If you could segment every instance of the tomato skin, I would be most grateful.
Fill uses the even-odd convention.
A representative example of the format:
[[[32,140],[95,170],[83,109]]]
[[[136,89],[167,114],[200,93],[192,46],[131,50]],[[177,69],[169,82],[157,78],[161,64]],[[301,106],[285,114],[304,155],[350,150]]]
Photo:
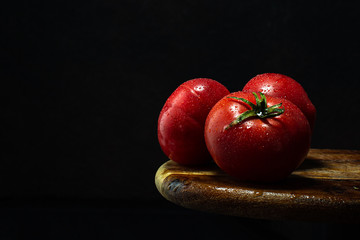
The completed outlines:
[[[315,107],[310,100],[307,94],[303,88],[298,82],[291,78],[285,75],[276,73],[263,73],[265,74],[260,74],[251,79],[244,87],[242,91],[247,92],[261,92],[269,96],[275,97],[284,98],[290,101],[296,105],[304,114],[307,118],[309,122],[311,128],[313,131],[316,118],[316,111]]]
[[[231,96],[248,99],[251,102],[255,103],[255,99],[252,93],[248,93],[239,91],[241,92],[232,93],[221,99],[211,110],[207,118],[205,126],[205,140],[209,151],[217,165],[223,170],[230,175],[244,181],[259,181],[264,182],[277,181],[285,178],[301,164],[305,158],[310,148],[311,132],[309,124],[305,116],[294,104],[287,100],[268,96],[266,98],[269,106],[281,103],[285,112],[279,116],[262,119],[253,117],[248,119],[230,128],[224,129],[242,113],[251,109],[250,106],[243,102],[229,98]]]
[[[216,102],[230,92],[221,84],[214,80],[205,78],[197,78],[186,82],[180,85],[171,95],[167,100],[160,113],[158,121],[158,139],[163,152],[172,160],[178,163],[186,165],[192,165],[201,164],[211,160],[211,157],[206,147],[204,136],[204,127],[206,118],[209,112]]]

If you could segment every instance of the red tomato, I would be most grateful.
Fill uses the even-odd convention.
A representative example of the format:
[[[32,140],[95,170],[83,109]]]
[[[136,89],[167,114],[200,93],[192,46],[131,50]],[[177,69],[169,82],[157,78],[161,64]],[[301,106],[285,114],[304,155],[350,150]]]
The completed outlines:
[[[238,92],[228,95],[220,100],[212,109],[207,118],[205,126],[205,140],[209,151],[217,165],[228,174],[244,181],[277,181],[285,178],[303,162],[309,150],[310,146],[311,131],[308,121],[302,112],[291,102],[285,99],[275,98],[261,94],[257,101],[252,93]],[[245,118],[240,120],[240,116]],[[250,105],[253,105],[253,111]]]
[[[163,152],[172,160],[181,164],[191,165],[200,164],[212,160],[206,147],[204,137],[204,127],[206,118],[209,112],[216,102],[230,92],[221,84],[214,80],[203,78],[198,78],[186,82],[180,85],[171,95],[167,100],[160,114],[158,121],[158,139]]]
[[[316,116],[316,110],[314,106],[310,100],[307,94],[301,85],[293,79],[287,76],[282,74],[272,73],[266,73],[255,76],[244,86],[243,91],[246,92],[261,92],[269,96],[283,98],[289,100],[297,106],[304,114],[307,118],[309,122],[311,129],[313,130],[315,122]]]

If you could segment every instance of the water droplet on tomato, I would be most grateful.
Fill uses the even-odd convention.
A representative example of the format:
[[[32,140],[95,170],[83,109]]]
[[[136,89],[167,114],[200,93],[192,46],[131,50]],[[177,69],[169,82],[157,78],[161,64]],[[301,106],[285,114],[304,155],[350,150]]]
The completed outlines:
[[[273,91],[273,87],[270,85],[265,85],[265,86],[261,88],[261,92],[265,94],[267,93],[271,93],[269,92]]]
[[[234,113],[237,113],[239,110],[239,106],[236,104],[232,104],[230,107],[230,111]]]
[[[199,85],[193,88],[195,89],[193,90],[198,91],[202,91],[206,88],[202,85]]]
[[[244,124],[246,125],[246,129],[250,129],[253,125],[253,122],[250,121],[246,121]]]

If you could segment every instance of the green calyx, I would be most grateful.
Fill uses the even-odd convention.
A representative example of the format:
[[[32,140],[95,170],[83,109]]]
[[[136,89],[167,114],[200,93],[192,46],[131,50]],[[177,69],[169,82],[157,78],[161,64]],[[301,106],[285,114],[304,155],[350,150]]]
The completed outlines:
[[[267,101],[265,96],[263,93],[259,92],[260,96],[260,100],[258,96],[254,91],[253,94],[255,96],[256,104],[253,103],[243,98],[233,97],[227,97],[230,98],[235,99],[244,102],[249,105],[252,109],[245,112],[241,114],[224,129],[226,130],[242,122],[246,119],[252,117],[266,118],[278,116],[284,113],[284,108],[281,108],[282,104],[282,103],[267,107]]]

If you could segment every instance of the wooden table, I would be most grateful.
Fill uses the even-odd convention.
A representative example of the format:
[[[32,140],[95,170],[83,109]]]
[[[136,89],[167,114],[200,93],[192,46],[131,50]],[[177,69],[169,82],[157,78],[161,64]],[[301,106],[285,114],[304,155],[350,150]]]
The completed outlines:
[[[304,163],[285,180],[277,183],[267,184],[261,184],[241,182],[227,175],[214,164],[200,167],[188,167],[182,166],[170,160],[162,165],[158,170],[155,177],[155,182],[158,190],[165,198],[174,203],[187,208],[216,213],[250,218],[288,220],[330,221],[360,223],[360,151],[350,150],[311,149]]]

